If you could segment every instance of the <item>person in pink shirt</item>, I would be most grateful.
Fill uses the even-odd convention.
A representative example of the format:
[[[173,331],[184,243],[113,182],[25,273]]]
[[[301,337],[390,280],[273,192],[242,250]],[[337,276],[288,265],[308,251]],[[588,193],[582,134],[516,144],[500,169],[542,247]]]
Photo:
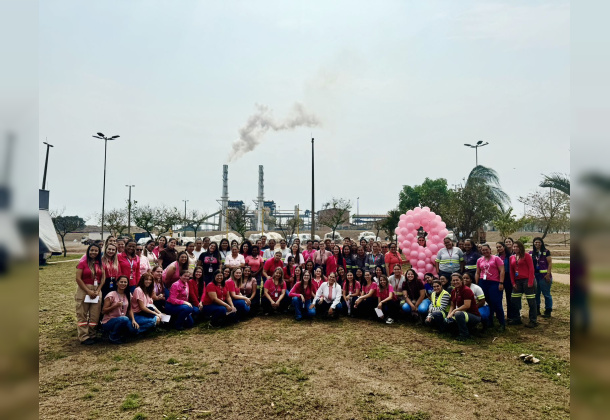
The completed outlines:
[[[241,287],[245,282],[243,276],[243,272],[242,268],[238,267],[232,270],[231,277],[225,284],[234,306],[237,310],[237,319],[244,319],[249,314],[251,307],[251,301],[249,297],[241,294]],[[254,245],[253,249],[257,247]]]
[[[131,294],[139,282],[140,278],[140,261],[136,254],[136,242],[132,240],[129,240],[125,247],[124,251],[118,255],[119,271],[119,275],[124,275],[128,277],[129,281],[129,290]]]
[[[348,271],[346,268],[346,264],[340,247],[336,244],[332,249],[332,255],[329,256],[326,261],[326,273],[327,277],[331,272],[336,272],[339,266],[343,267],[344,270]]]
[[[352,272],[348,272],[346,275],[346,279],[343,285],[343,300],[347,309],[348,316],[351,316],[351,309],[353,308],[356,301],[360,295],[361,289],[361,284],[357,281],[356,281]]]
[[[164,236],[160,236],[158,239],[158,244],[152,251],[156,256],[158,258],[161,251],[166,248],[167,242],[167,238]]]
[[[262,280],[265,281],[270,278],[271,278],[273,274],[277,268],[284,268],[284,263],[282,260],[282,254],[280,250],[277,250],[275,253],[274,258],[267,260],[264,265],[263,272]]]
[[[323,276],[321,267],[319,267],[314,270],[314,275],[312,279],[312,281],[317,289],[325,282],[327,281],[327,277]]]
[[[311,280],[311,274],[307,271],[302,272],[302,277],[296,277],[299,279],[291,290],[288,296],[292,299],[292,304],[295,310],[295,318],[298,322],[303,319],[303,317],[312,319],[316,314],[315,308],[310,308],[311,303],[317,291]],[[301,268],[297,267],[295,274],[297,271],[301,272]]]
[[[286,284],[283,278],[283,269],[278,266],[273,273],[272,277],[268,279],[264,284],[262,302],[263,313],[266,315],[273,313],[284,313],[287,309],[289,300],[286,296]]]
[[[378,290],[377,292],[378,302],[377,308],[383,312],[383,316],[377,317],[381,320],[386,320],[386,324],[392,324],[398,313],[399,307],[392,285],[389,284],[388,277],[384,274],[380,274]]]
[[[165,296],[165,287],[163,283],[162,278],[163,270],[161,266],[155,265],[152,269],[151,274],[153,275],[154,285],[153,284],[154,290],[153,299],[155,307],[161,311],[164,311],[166,297]],[[169,289],[168,291],[168,297],[169,295]]]
[[[98,245],[91,245],[87,248],[86,259],[79,262],[76,268],[76,276],[77,290],[75,295],[76,305],[76,312],[78,339],[83,345],[90,345],[96,343],[95,330],[99,321],[100,311],[100,297],[105,279],[105,274],[102,267],[101,250]],[[87,296],[91,299],[98,299],[96,303],[90,302],[84,302]]]
[[[179,280],[181,271],[189,270],[189,264],[188,255],[184,250],[177,255],[177,260],[171,263],[165,269],[163,273],[163,281],[166,288],[170,289],[173,283]]]
[[[137,245],[136,248],[136,255],[139,259],[140,263],[140,276],[144,273],[152,271],[151,270],[151,266],[148,258],[142,255],[144,254],[142,254],[144,247],[141,245]]]
[[[139,328],[139,324],[135,321],[132,309],[130,303],[130,295],[128,289],[128,276],[122,275],[117,278],[117,290],[109,293],[104,300],[104,305],[102,311],[104,315],[102,321],[102,329],[109,333],[109,339],[112,344],[121,344],[125,342],[125,338],[127,334],[135,334]]]
[[[502,302],[504,286],[503,282],[505,274],[505,269],[503,260],[497,256],[492,255],[490,246],[486,243],[481,246],[482,257],[477,260],[475,278],[475,283],[482,288],[485,295],[485,299],[488,303],[490,312],[489,322],[493,325],[493,315],[495,314],[500,324],[500,330],[505,331],[505,317]]]
[[[256,279],[252,276],[250,266],[243,267],[243,276],[242,274],[243,282],[239,285],[235,284],[239,289],[242,296],[248,297],[250,300],[250,310],[249,315],[252,316],[256,315],[260,310],[260,297],[262,289],[262,284],[259,286]]]
[[[518,325],[522,323],[521,318],[521,303],[523,294],[525,294],[529,308],[529,323],[526,327],[532,328],[537,326],[537,307],[535,299],[535,285],[534,287],[535,274],[533,260],[530,254],[526,253],[523,243],[516,240],[513,244],[513,256],[512,254],[509,261],[510,267],[510,275],[513,288],[511,299],[514,307],[519,317],[512,319],[507,322],[512,325]]]
[[[324,273],[326,270],[326,264],[328,259],[331,255],[330,251],[326,250],[326,245],[324,242],[320,242],[320,246],[319,250],[315,251],[313,258],[314,263],[314,267],[321,267]],[[336,267],[334,271],[336,273]]]
[[[285,283],[286,281],[287,290],[291,290],[295,283],[295,269],[297,268],[301,269],[302,268],[296,265],[293,257],[289,256],[287,260],[287,266],[283,267],[284,277]]]
[[[260,250],[258,245],[253,245],[251,249],[251,254],[245,257],[245,264],[251,268],[252,276],[256,278],[258,282],[260,280],[262,275],[263,265],[263,259],[260,254]]]
[[[189,301],[189,291],[188,282],[191,277],[191,272],[188,270],[181,270],[179,280],[171,284],[169,296],[165,305],[165,310],[167,314],[171,315],[174,327],[178,330],[183,330],[186,328],[192,328],[194,324],[194,317],[199,313],[199,309],[193,306]]]
[[[199,308],[200,302],[200,296],[202,296],[205,284],[203,273],[203,267],[197,266],[193,272],[192,271],[191,277],[188,282],[189,290],[188,300],[194,308]],[[197,316],[201,315],[200,310],[198,313],[193,315],[194,322],[197,322],[198,320]]]
[[[374,310],[378,303],[377,295],[378,285],[373,280],[370,272],[366,271],[364,275],[365,283],[361,287],[361,295],[354,301],[354,315],[363,318],[371,318],[375,315]]]
[[[156,327],[160,323],[162,314],[153,304],[154,282],[152,274],[147,272],[142,275],[139,283],[130,298],[131,308],[133,312],[135,322],[139,325],[138,335]]]
[[[302,251],[302,255],[305,262],[309,261],[313,261],[314,255],[316,251],[313,247],[313,241],[311,240],[307,240],[306,245],[306,249]]]
[[[342,309],[341,299],[342,297],[342,292],[341,287],[336,281],[336,274],[331,272],[328,277],[328,281],[323,283],[317,290],[314,298],[309,307],[310,310],[316,307],[316,314],[326,317],[337,318]],[[324,243],[320,243],[321,248]]]
[[[237,310],[233,302],[221,270],[216,270],[214,274],[214,279],[206,287],[204,295],[202,297],[200,306],[204,315],[211,317],[210,325],[213,327],[219,327],[224,325],[229,322],[236,322]]]
[[[119,275],[119,269],[117,249],[115,243],[109,243],[106,247],[104,253],[102,257],[102,267],[104,268],[105,278],[106,279],[102,288],[102,301],[105,297],[110,291],[116,290],[116,281]]]

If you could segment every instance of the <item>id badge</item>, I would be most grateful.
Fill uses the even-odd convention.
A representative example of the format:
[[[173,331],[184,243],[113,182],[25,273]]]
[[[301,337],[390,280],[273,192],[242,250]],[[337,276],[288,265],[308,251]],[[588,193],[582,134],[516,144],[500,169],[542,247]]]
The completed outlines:
[[[517,271],[515,271],[515,277],[518,277],[519,276],[519,272]]]
[[[487,280],[487,274],[484,274],[483,276],[483,280]]]
[[[131,273],[130,276],[130,280],[133,280],[134,278],[133,273]]]
[[[213,268],[211,265],[209,268],[209,273],[213,273]]]
[[[280,295],[279,294],[276,290],[275,292],[275,296],[276,298]]]

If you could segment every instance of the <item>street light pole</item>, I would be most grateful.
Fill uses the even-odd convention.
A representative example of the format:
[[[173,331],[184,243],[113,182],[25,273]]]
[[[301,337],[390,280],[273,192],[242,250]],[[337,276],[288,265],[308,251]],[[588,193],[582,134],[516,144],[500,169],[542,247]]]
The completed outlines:
[[[313,136],[311,140],[312,148],[312,195],[311,218],[311,240],[314,240],[315,236],[315,197],[314,190],[315,192],[314,171],[314,139]]]
[[[189,200],[182,199],[184,200],[182,200],[184,203],[184,219],[186,223],[187,213],[187,203]]]
[[[44,171],[43,177],[42,190],[45,190],[46,184],[47,172],[49,155],[49,151],[50,147],[55,147],[45,141],[45,142],[42,143],[47,145],[47,146],[45,162]]]
[[[130,233],[131,225],[131,211],[132,207],[131,200],[131,193],[132,187],[135,187],[135,185],[124,185],[129,188],[128,208],[128,234],[131,238],[131,231]]]
[[[107,149],[107,140],[115,140],[121,136],[117,135],[107,138],[103,133],[99,132],[95,135],[93,137],[105,140],[104,159],[104,165],[103,188],[103,201],[102,206],[101,235],[101,239],[103,242],[104,228],[104,221],[105,199],[105,195],[106,173]]]
[[[357,215],[356,219],[359,225],[360,220],[359,219],[359,197],[357,197]]]
[[[485,143],[481,140],[479,140],[475,145],[467,144],[463,144],[466,146],[471,148],[475,148],[475,166],[478,166],[478,148],[481,147],[488,145],[490,143],[486,142]]]

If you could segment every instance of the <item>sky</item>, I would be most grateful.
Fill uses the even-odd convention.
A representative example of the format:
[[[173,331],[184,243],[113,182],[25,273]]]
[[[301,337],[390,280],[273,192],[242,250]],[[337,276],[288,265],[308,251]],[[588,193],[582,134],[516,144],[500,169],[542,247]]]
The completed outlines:
[[[479,164],[495,168],[517,214],[524,212],[518,198],[535,190],[544,173],[570,173],[570,10],[568,1],[514,1],[498,2],[464,1],[384,1],[291,2],[117,1],[41,1],[39,7],[39,178],[41,183],[46,149],[42,141],[52,143],[46,184],[51,193],[51,207],[95,221],[102,204],[104,141],[91,137],[97,132],[121,137],[107,144],[106,210],[125,207],[130,183],[134,185],[132,196],[139,204],[162,205],[193,208],[210,213],[218,210],[222,184],[222,165],[227,163],[241,130],[261,106],[267,107],[267,118],[279,124],[294,117],[295,103],[318,123],[264,132],[255,148],[229,162],[229,197],[253,205],[257,195],[258,165],[265,166],[265,200],[274,200],[281,209],[311,207],[311,136],[315,138],[316,208],[333,197],[350,199],[355,213],[358,196],[360,214],[382,214],[396,207],[401,186],[421,184],[426,178],[446,178],[450,186],[461,183],[475,164],[475,151],[462,145],[482,140],[490,143],[479,150]]]

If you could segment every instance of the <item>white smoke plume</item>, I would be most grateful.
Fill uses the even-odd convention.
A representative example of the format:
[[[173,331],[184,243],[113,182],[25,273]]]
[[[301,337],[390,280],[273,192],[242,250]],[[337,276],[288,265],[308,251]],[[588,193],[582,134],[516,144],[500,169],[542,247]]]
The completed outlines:
[[[255,149],[258,144],[262,141],[263,137],[270,129],[274,131],[291,130],[300,127],[315,127],[320,125],[320,122],[316,116],[307,112],[301,103],[295,103],[292,108],[290,115],[281,121],[276,121],[272,115],[272,111],[265,105],[256,104],[257,112],[249,117],[245,125],[239,129],[239,139],[233,142],[232,149],[228,158],[228,162],[232,162],[247,153]]]

